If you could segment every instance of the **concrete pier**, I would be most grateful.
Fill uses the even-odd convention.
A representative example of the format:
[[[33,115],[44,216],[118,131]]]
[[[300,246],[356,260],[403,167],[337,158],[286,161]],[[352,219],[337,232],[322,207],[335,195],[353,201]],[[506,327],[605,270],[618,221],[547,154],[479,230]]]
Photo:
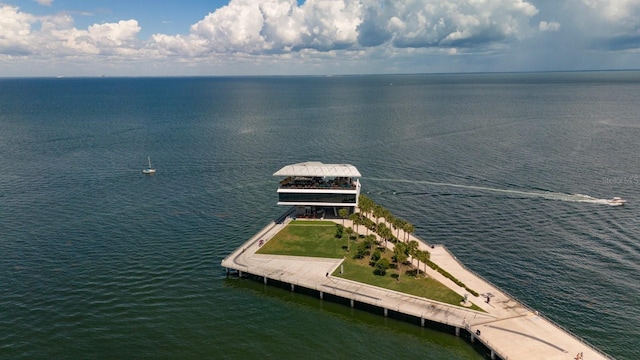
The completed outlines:
[[[462,306],[457,306],[331,276],[334,271],[340,267],[343,259],[318,258],[255,254],[261,243],[266,242],[283,228],[291,220],[283,218],[268,225],[222,261],[223,268],[236,270],[239,275],[245,273],[264,278],[265,285],[267,278],[288,284],[294,292],[296,286],[317,291],[321,300],[325,293],[350,301],[351,307],[357,307],[359,303],[383,309],[384,316],[388,316],[390,311],[413,317],[423,327],[427,321],[447,326],[459,337],[464,330],[472,343],[478,341],[488,349],[491,359],[532,359],[563,360],[574,359],[576,354],[582,353],[584,359],[610,359],[610,357],[571,333],[545,318],[466,268],[442,245],[429,246],[413,236],[412,240],[417,240],[421,248],[430,252],[432,261],[471,288],[478,292],[480,296],[474,296],[436,271],[428,267],[426,273],[464,297],[485,311],[475,311]]]

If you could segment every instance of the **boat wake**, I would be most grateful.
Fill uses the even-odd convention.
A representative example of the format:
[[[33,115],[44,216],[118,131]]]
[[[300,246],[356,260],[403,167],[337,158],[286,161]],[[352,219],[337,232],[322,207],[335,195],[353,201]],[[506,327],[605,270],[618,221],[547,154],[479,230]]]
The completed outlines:
[[[559,201],[599,204],[615,206],[622,205],[625,201],[619,198],[609,199],[594,198],[588,195],[580,194],[573,194],[548,191],[531,191],[506,189],[449,183],[427,181],[396,179],[374,178],[363,178],[363,180],[404,183],[421,184],[442,187],[457,188],[482,192],[488,192],[499,193],[517,196],[536,198],[540,198]]]

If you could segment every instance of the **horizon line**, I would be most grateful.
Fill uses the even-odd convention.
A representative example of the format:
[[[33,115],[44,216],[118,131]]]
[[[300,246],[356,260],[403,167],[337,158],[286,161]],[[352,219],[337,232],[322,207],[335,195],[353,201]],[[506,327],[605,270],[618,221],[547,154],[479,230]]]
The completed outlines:
[[[429,72],[407,73],[383,73],[339,74],[282,74],[262,75],[258,74],[236,75],[98,75],[94,76],[88,75],[77,76],[55,75],[19,76],[0,76],[0,79],[99,79],[103,78],[116,79],[122,79],[129,78],[133,79],[140,78],[250,78],[305,77],[348,77],[371,76],[400,76],[423,75],[472,75],[495,74],[532,74],[555,73],[586,73],[609,72],[635,72],[640,71],[640,68],[630,68],[628,69],[596,69],[574,70],[540,70],[518,71],[482,71],[460,72]]]

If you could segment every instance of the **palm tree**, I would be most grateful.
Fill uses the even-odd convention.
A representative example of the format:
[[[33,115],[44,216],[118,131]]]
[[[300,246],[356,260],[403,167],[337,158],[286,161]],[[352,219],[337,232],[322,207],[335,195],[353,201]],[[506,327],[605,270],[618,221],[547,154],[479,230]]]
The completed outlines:
[[[358,206],[362,213],[367,214],[371,213],[374,206],[374,204],[372,200],[366,196],[360,193],[358,201]]]
[[[413,258],[417,260],[417,266],[416,264],[417,271],[416,276],[420,275],[419,274],[420,269],[419,267],[421,259],[423,255],[423,251],[418,249],[414,251],[414,252],[412,255]]]
[[[348,218],[349,214],[348,210],[345,208],[343,208],[338,211],[338,213],[339,217],[343,219],[342,224],[344,227],[344,220]]]
[[[348,227],[346,228],[347,238],[347,252],[350,252],[350,243],[351,237],[354,233],[354,231],[352,227]]]
[[[422,261],[424,265],[424,272],[426,276],[426,271],[427,261],[428,261],[430,257],[430,253],[428,251],[418,250],[418,259]]]
[[[389,225],[393,230],[395,230],[397,229],[396,224],[397,226],[398,219],[393,216],[389,211],[385,216],[385,219]]]
[[[391,212],[387,209],[383,207],[382,210],[382,216],[388,224],[389,227],[392,226],[393,222],[395,222],[395,218]]]
[[[415,255],[419,249],[419,245],[417,241],[413,240],[412,240],[407,243],[406,242],[407,249],[407,253],[413,257],[411,258],[415,257]]]
[[[385,210],[382,206],[378,205],[375,205],[372,211],[375,218],[376,224],[379,224],[379,218],[384,216],[385,212]]]
[[[359,234],[359,230],[358,232],[359,225],[363,222],[360,220],[362,220],[359,213],[354,213],[349,216],[349,219],[352,221],[356,228],[355,230],[356,234]]]
[[[342,218],[342,225],[344,229],[344,223],[345,219],[349,216],[349,213],[347,209],[345,208],[343,208],[338,211],[338,215]],[[349,239],[347,236],[347,253],[349,250]]]
[[[403,229],[405,233],[405,237],[408,239],[409,239],[411,234],[415,231],[414,225],[408,222],[405,222],[403,226]]]
[[[393,235],[391,229],[387,227],[384,223],[380,223],[377,227],[378,232],[377,230],[379,236],[385,241],[385,247],[387,246],[387,242]]]
[[[375,235],[371,234],[366,236],[364,241],[367,245],[368,248],[372,248],[375,243],[377,242],[376,239]]]
[[[392,224],[395,230],[396,228],[397,232],[396,236],[399,240],[400,239],[399,234],[400,229],[403,229],[404,231],[404,227],[406,223],[405,221],[399,218],[395,218],[393,224]]]
[[[402,273],[402,267],[404,263],[407,259],[408,258],[407,251],[408,249],[406,244],[401,242],[396,243],[394,249],[394,254],[398,267],[398,280],[399,282],[401,271]]]
[[[358,206],[366,219],[369,219],[368,215],[372,213],[375,205],[373,201],[365,195],[361,194],[360,193],[358,200]],[[367,229],[367,236],[369,233],[369,227],[365,226]],[[363,218],[363,224],[365,223]]]
[[[383,209],[383,217],[388,225],[389,227],[393,227],[396,220],[396,219],[393,215],[388,209],[384,208]]]

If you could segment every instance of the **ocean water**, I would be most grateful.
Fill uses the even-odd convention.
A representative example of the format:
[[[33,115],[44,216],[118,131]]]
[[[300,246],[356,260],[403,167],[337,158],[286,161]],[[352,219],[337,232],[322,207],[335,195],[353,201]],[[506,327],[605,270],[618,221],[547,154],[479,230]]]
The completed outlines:
[[[256,282],[227,277],[219,261],[285,210],[276,205],[277,179],[271,175],[284,165],[310,160],[356,165],[362,174],[362,189],[369,197],[415,225],[417,235],[429,243],[445,244],[464,264],[536,310],[618,359],[640,359],[640,160],[640,102],[640,72],[589,72],[573,73],[412,75],[316,77],[32,79],[0,79],[0,358],[22,359],[43,358],[119,358],[322,359],[375,358],[479,359],[484,358],[460,338]],[[620,195],[629,202],[624,207],[610,207],[601,200]],[[149,156],[158,173],[151,177],[141,174]]]

